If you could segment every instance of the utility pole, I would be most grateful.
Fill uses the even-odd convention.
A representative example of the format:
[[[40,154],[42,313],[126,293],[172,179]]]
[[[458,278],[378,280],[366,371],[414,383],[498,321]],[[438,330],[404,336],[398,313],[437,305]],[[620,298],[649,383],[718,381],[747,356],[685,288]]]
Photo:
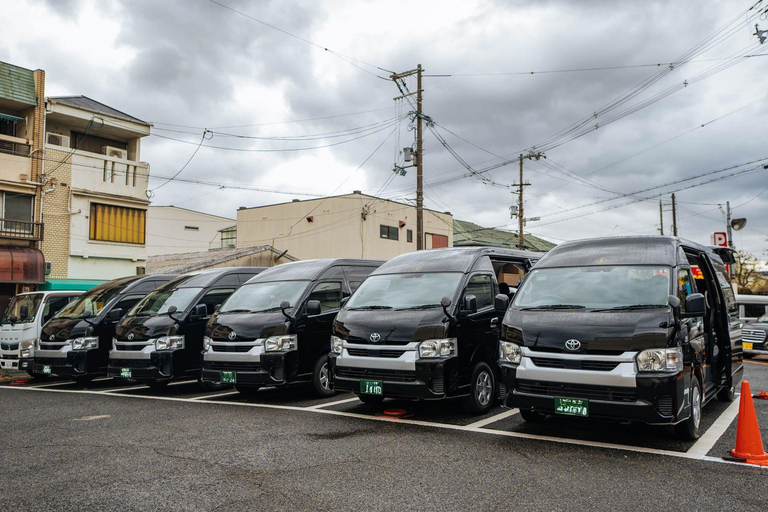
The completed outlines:
[[[543,152],[537,152],[531,151],[526,155],[520,154],[519,159],[519,183],[511,185],[518,187],[518,209],[517,213],[518,219],[518,248],[522,250],[525,249],[524,227],[526,223],[526,220],[538,220],[538,218],[525,219],[524,214],[524,202],[523,195],[525,186],[530,186],[531,184],[524,181],[523,166],[524,159],[535,160],[546,157]]]
[[[728,200],[726,203],[726,220],[727,238],[728,246],[732,248],[733,246],[732,237],[731,214],[730,204]]]
[[[425,237],[423,223],[423,125],[422,102],[422,77],[423,69],[420,63],[417,68],[412,70],[401,73],[393,73],[390,77],[395,83],[402,94],[400,97],[394,98],[396,100],[402,99],[416,94],[416,149],[414,153],[414,165],[417,170],[417,182],[416,199],[417,219],[416,223],[417,239],[417,250],[424,249]],[[406,94],[398,81],[415,74],[417,77],[417,91]]]
[[[659,202],[660,223],[660,235],[664,236],[663,215],[663,204],[661,200]]]
[[[677,224],[676,209],[676,198],[674,193],[671,194],[672,214],[672,232],[673,236],[678,236]]]

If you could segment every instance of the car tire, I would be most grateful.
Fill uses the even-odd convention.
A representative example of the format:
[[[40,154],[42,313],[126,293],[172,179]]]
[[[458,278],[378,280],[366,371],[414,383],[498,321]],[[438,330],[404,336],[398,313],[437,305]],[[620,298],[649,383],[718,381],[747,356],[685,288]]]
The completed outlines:
[[[364,403],[368,405],[380,405],[384,401],[384,397],[380,395],[361,394],[356,396]]]
[[[167,381],[149,381],[143,382],[153,391],[161,391],[165,389],[168,385],[169,381],[165,380]]]
[[[203,381],[202,379],[198,379],[198,384],[201,389],[205,391],[220,391],[228,388],[231,386],[228,384],[223,384],[219,382],[209,381]]]
[[[724,388],[718,391],[717,396],[718,400],[725,402],[733,402],[736,394],[735,390],[736,386],[732,377],[731,384],[729,388]]]
[[[78,385],[85,386],[89,385],[93,380],[95,376],[77,376],[79,377],[74,377],[74,380]]]
[[[529,410],[520,410],[520,414],[524,421],[528,423],[541,423],[545,421],[547,415]]]
[[[472,378],[470,384],[470,394],[463,399],[463,406],[466,413],[473,415],[481,415],[486,413],[492,409],[496,402],[496,379],[490,366],[486,363],[481,361],[475,365],[472,374]]]
[[[326,398],[335,395],[335,391],[330,386],[328,362],[328,358],[327,354],[324,354],[319,357],[314,366],[312,378],[312,385],[316,395],[321,398]]]
[[[691,412],[690,417],[682,422],[675,425],[675,430],[677,437],[683,440],[694,440],[699,438],[701,434],[701,419],[703,404],[703,398],[701,385],[697,376],[693,376],[689,393],[691,401]]]
[[[243,396],[248,397],[253,397],[259,390],[261,386],[252,386],[234,385],[234,389]]]

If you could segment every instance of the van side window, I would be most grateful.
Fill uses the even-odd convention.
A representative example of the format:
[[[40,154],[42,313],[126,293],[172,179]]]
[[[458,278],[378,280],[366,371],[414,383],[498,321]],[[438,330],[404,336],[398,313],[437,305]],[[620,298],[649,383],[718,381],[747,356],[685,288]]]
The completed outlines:
[[[205,304],[207,308],[207,314],[209,315],[213,313],[216,307],[224,302],[235,290],[234,288],[222,288],[218,289],[214,289],[207,292],[200,300],[197,304]]]
[[[131,310],[145,295],[141,295],[136,294],[132,295],[129,295],[121,299],[112,309],[118,308],[122,309],[124,314]]]
[[[680,268],[678,272],[678,297],[681,303],[680,307],[682,312],[685,312],[685,305],[686,297],[694,292],[693,285],[694,287],[693,280],[691,277],[689,268]]]
[[[735,296],[733,291],[730,286],[722,286],[721,288],[724,295],[729,317],[734,321],[738,320],[739,313],[738,310],[738,306],[735,301]]]
[[[340,308],[342,296],[342,288],[340,282],[326,282],[317,284],[310,294],[307,300],[316,300],[320,301],[321,307],[321,313],[338,309]]]
[[[494,296],[493,291],[493,285],[491,276],[483,274],[472,276],[468,282],[464,296],[473,295],[476,297],[478,310],[486,308],[493,305],[493,300]]]

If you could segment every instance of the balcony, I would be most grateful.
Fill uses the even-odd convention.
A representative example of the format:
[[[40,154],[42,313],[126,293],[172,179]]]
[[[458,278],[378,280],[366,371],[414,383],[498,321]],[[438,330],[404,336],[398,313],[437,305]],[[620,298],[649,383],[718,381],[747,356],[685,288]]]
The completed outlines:
[[[43,224],[38,222],[12,220],[0,219],[0,239],[9,239],[31,241],[41,241],[43,236]]]
[[[26,139],[0,134],[0,152],[3,153],[24,157],[28,157],[30,154],[30,145]]]

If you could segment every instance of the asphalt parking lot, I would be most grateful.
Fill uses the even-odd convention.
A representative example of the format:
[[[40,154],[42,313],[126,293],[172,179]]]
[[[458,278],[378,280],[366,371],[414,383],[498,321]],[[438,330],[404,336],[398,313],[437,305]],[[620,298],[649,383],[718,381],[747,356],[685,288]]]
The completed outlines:
[[[249,399],[233,391],[203,392],[195,381],[178,382],[159,392],[134,384],[119,384],[110,379],[100,379],[85,387],[63,380],[17,382],[0,387],[2,471],[0,477],[1,504],[9,510],[74,510],[115,509],[222,510],[258,509],[316,510],[471,509],[573,510],[577,508],[622,510],[712,507],[751,510],[768,509],[768,468],[723,462],[735,443],[738,403],[710,402],[703,412],[705,434],[696,442],[676,441],[670,428],[559,418],[535,425],[524,423],[516,411],[499,408],[482,417],[464,416],[459,402],[421,403],[388,400],[376,407],[363,404],[352,395],[344,394],[316,400],[308,389],[262,390]],[[747,361],[745,375],[754,393],[768,389],[768,357]],[[768,400],[754,400],[764,442],[768,443]]]

